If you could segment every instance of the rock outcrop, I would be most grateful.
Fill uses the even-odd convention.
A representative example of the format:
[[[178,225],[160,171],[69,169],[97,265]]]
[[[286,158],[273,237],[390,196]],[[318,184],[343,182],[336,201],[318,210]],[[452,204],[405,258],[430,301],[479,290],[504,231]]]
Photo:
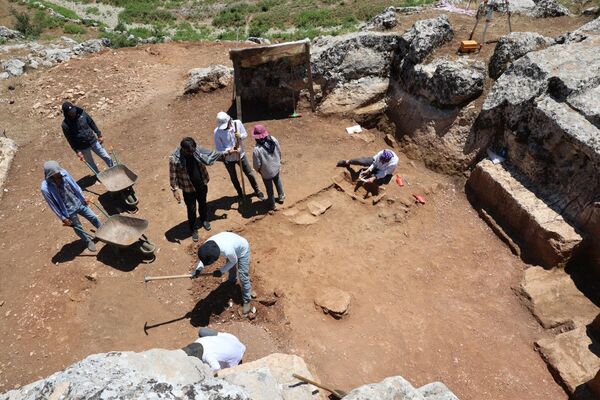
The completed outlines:
[[[498,79],[484,102],[482,110],[474,127],[474,144],[482,151],[490,145],[507,149],[508,161],[533,184],[529,189],[572,224],[590,236],[600,235],[600,214],[593,204],[600,192],[600,181],[597,176],[600,169],[600,130],[596,124],[598,119],[597,100],[592,100],[600,84],[600,36],[593,35],[580,42],[552,46],[543,50],[529,53],[518,60]]]
[[[24,62],[18,59],[12,59],[1,63],[1,67],[11,76],[19,76],[23,74],[25,65],[26,65]]]
[[[542,49],[555,43],[553,39],[545,37],[537,33],[531,32],[513,32],[508,35],[501,37],[496,44],[494,52],[489,63],[489,74],[491,78],[496,79],[516,60],[530,52]]]
[[[14,39],[21,38],[23,35],[18,31],[10,29],[4,26],[0,26],[0,38],[7,39]]]
[[[184,88],[184,94],[190,94],[200,92],[210,92],[227,86],[231,83],[233,76],[233,69],[222,65],[212,65],[205,68],[197,68],[193,69],[188,72],[188,78]]]
[[[0,199],[4,191],[4,185],[13,160],[15,155],[17,151],[17,146],[15,142],[11,139],[4,137],[0,137]]]
[[[326,396],[315,387],[297,380],[291,374],[296,374],[315,380],[302,359],[294,355],[273,354],[258,360],[220,371],[218,377],[214,377],[210,369],[197,358],[188,356],[181,350],[152,349],[141,353],[127,352],[115,352],[92,355],[69,367],[46,378],[0,395],[0,400],[58,399],[65,400],[95,399],[110,400],[132,399],[225,400],[267,399],[272,400],[320,400]],[[401,377],[396,376],[375,384],[366,385],[353,390],[346,398],[350,400],[366,399],[459,400],[441,382],[435,382],[417,389]]]
[[[383,31],[391,29],[395,27],[398,23],[396,12],[396,7],[391,6],[393,7],[389,7],[381,13],[377,15],[364,25],[360,30],[365,31]]]
[[[532,11],[531,15],[539,18],[556,17],[570,15],[569,10],[555,0],[537,0],[535,5]]]

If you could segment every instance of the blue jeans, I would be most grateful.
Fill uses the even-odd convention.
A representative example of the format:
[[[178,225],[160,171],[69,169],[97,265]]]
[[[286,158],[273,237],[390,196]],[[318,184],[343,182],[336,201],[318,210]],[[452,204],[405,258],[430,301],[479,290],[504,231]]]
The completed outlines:
[[[274,193],[273,186],[273,182],[277,190],[278,196],[281,201],[285,196],[282,184],[279,173],[270,179],[263,178],[263,182],[265,186],[268,198],[269,203],[272,207],[275,203]]]
[[[229,271],[229,275],[228,282],[232,284],[236,283],[236,276],[239,274],[240,285],[242,290],[242,294],[243,302],[246,303],[251,301],[252,285],[249,276],[250,252],[245,256],[239,257],[237,266],[233,266]]]
[[[69,218],[73,224],[74,231],[80,238],[86,242],[89,242],[91,239],[79,229],[84,229],[79,219],[78,214],[82,216],[90,222],[94,227],[99,228],[101,224],[99,219],[91,209],[91,208],[84,204],[74,213],[69,216]],[[75,230],[75,227],[80,228]]]
[[[85,160],[94,170],[98,174],[99,170],[92,156],[92,151],[98,155],[107,165],[108,167],[112,167],[113,163],[112,159],[108,153],[100,143],[97,140],[91,147],[81,150]]]

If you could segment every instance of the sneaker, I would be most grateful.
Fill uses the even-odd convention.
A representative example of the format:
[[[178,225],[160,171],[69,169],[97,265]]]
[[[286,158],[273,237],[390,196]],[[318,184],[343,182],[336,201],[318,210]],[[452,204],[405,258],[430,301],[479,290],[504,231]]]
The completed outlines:
[[[92,241],[88,241],[87,244],[87,249],[91,252],[96,252],[97,250],[94,242]]]
[[[285,200],[285,195],[281,195],[283,196],[279,196],[277,200],[278,203],[283,204]]]
[[[192,239],[194,242],[198,242],[199,241],[199,237],[197,229],[196,231],[195,229],[192,233]]]
[[[209,222],[207,221],[205,221],[202,226],[203,226],[203,227],[206,231],[210,231],[211,230],[211,226]]]
[[[349,164],[348,160],[342,160],[337,162],[336,167],[347,167]]]
[[[251,307],[250,302],[244,302],[243,305],[242,310],[242,314],[245,315],[249,314],[251,310]]]
[[[258,191],[255,193],[258,198],[258,199],[263,200],[264,200],[265,197],[263,193],[264,192]]]
[[[273,212],[278,210],[277,204],[276,203],[272,203],[269,207],[269,211],[273,211]]]

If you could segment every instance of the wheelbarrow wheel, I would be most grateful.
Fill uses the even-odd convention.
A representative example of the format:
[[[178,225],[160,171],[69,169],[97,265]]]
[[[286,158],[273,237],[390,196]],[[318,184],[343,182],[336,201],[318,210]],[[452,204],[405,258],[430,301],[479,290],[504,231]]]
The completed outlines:
[[[133,207],[137,206],[137,205],[139,202],[139,200],[133,191],[132,191],[126,195],[124,200],[127,205]]]
[[[155,245],[149,241],[145,240],[140,240],[139,249],[142,254],[146,256],[153,256],[156,249]]]

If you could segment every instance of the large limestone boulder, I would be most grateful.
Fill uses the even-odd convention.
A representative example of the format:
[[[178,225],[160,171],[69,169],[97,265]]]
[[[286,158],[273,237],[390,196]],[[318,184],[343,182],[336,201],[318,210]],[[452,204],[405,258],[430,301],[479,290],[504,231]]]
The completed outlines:
[[[188,72],[188,78],[184,88],[184,94],[190,94],[200,92],[210,92],[227,86],[231,83],[233,76],[233,70],[230,68],[223,65],[212,65],[205,68],[197,68],[193,69]]]
[[[554,40],[533,32],[513,32],[508,35],[503,36],[498,40],[489,64],[489,74],[491,78],[496,79],[515,61],[529,52],[544,48],[554,44]]]
[[[320,399],[319,393],[316,387],[306,384],[299,384],[298,380],[293,378],[292,374],[297,374],[312,380],[316,380],[309,370],[303,359],[294,355],[276,353],[255,361],[241,364],[233,368],[226,369],[219,372],[219,377],[230,383],[243,387],[253,399],[268,399],[301,400]]]
[[[105,38],[101,39],[91,39],[75,45],[73,48],[73,52],[77,55],[83,55],[88,54],[97,53],[101,51],[110,45],[110,41]]]
[[[17,151],[17,146],[15,142],[11,139],[4,137],[0,137],[0,199],[4,191],[4,187],[12,162]]]
[[[419,393],[427,400],[459,400],[457,396],[447,387],[443,383],[439,382],[433,382],[418,388]]]
[[[410,79],[404,79],[404,87],[411,93],[417,96],[424,98],[433,104],[441,107],[461,105],[480,96],[483,91],[485,76],[485,65],[482,63],[469,63],[465,61],[451,61],[442,59],[438,59],[429,64],[418,64],[411,69],[410,75]]]
[[[416,21],[411,28],[404,33],[399,43],[400,50],[399,59],[414,65],[423,61],[436,48],[452,40],[454,34],[447,16],[442,15],[435,18]]]
[[[127,352],[115,352],[92,355],[60,372],[16,390],[10,391],[0,396],[0,400],[13,400],[46,398],[68,400],[96,398],[101,399],[132,399],[151,398],[174,399],[205,399],[242,400],[250,398],[246,391],[221,379],[213,378],[210,369],[197,358],[188,356],[181,350],[152,349],[141,353]]]
[[[560,215],[585,234],[587,240],[596,240],[600,234],[600,211],[592,205],[600,192],[600,182],[597,178],[600,171],[600,131],[597,125],[597,98],[593,97],[598,90],[600,71],[600,35],[591,35],[581,42],[550,46],[545,49],[528,53],[513,63],[512,67],[498,78],[484,102],[481,112],[473,129],[473,145],[482,152],[491,144],[499,148],[506,148],[508,161],[527,177],[536,193]]]
[[[375,399],[380,400],[459,400],[442,382],[434,382],[417,389],[401,376],[393,376],[385,379],[378,383],[364,385],[351,391],[348,395],[343,398],[346,400],[371,400]]]
[[[568,9],[562,5],[556,0],[537,0],[532,12],[533,16],[541,18],[556,17],[570,15],[570,13]]]

